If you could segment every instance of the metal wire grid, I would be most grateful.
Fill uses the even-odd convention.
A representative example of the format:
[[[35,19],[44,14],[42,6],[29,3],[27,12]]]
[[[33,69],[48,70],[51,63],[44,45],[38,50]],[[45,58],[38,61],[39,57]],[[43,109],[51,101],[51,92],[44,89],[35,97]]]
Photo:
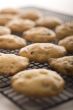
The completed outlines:
[[[2,92],[2,94],[8,98],[18,106],[24,110],[47,110],[47,109],[52,107],[57,106],[66,102],[73,99],[73,90],[67,87],[59,96],[51,98],[44,98],[40,99],[31,97],[30,98],[17,93],[9,86],[9,87],[4,88]]]
[[[63,75],[62,77],[65,79],[66,83],[66,85],[64,91],[58,96],[56,96],[52,98],[45,98],[39,99],[37,98],[24,96],[20,94],[15,92],[11,87],[10,85],[10,81],[11,77],[7,76],[0,76],[0,92],[5,96],[8,98],[18,106],[24,110],[47,110],[47,109],[61,104],[70,100],[73,100],[73,77],[71,77]],[[40,9],[43,13],[47,15],[47,14],[50,15],[56,16],[62,19],[63,19],[64,22],[69,22],[67,21],[71,22],[73,19],[73,17],[72,16],[68,16],[63,14],[56,13],[54,12],[41,9]],[[46,69],[50,68],[47,63],[42,64],[33,62],[31,62],[31,63],[28,68],[28,69],[39,68],[46,68]],[[8,50],[0,49],[0,52],[7,53],[13,53],[18,54],[18,51],[20,50],[11,50],[13,51]]]

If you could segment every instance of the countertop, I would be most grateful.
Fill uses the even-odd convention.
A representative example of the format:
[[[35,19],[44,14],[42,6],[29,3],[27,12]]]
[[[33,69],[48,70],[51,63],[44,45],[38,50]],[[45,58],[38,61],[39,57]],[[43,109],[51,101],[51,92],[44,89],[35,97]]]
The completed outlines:
[[[7,99],[2,95],[0,93],[0,110],[22,110],[20,109],[14,104]],[[68,102],[66,103],[51,109],[47,109],[50,110],[73,110],[73,101]]]

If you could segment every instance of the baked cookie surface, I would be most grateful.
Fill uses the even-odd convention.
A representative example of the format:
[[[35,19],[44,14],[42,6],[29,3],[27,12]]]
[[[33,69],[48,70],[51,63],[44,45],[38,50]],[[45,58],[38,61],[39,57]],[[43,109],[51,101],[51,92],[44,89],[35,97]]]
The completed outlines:
[[[0,26],[0,35],[10,34],[11,32],[12,31],[8,28],[4,26]]]
[[[5,25],[8,27],[13,31],[11,32],[23,32],[29,29],[34,27],[35,26],[35,22],[32,21],[27,19],[28,20],[18,19],[14,19],[12,20]]]
[[[73,56],[66,56],[64,57],[55,59],[51,59],[49,62],[50,66],[57,71],[63,74],[69,75],[73,75]]]
[[[46,42],[50,42],[55,41],[56,37],[56,36],[55,32],[47,28],[43,27],[37,27],[33,28],[23,33],[23,38],[29,41],[34,42],[44,42],[42,43]]]
[[[50,43],[36,43],[29,45],[21,49],[19,53],[20,55],[28,58],[32,61],[40,62],[44,62],[48,61],[49,58],[56,58],[64,56],[66,53],[66,49],[64,47],[60,46]]]
[[[4,35],[0,36],[0,49],[18,49],[23,47],[26,46],[26,41],[23,39],[15,35],[11,35],[10,33],[10,35],[8,34],[6,35]]]
[[[53,29],[57,26],[63,23],[62,22],[59,18],[58,18],[51,16],[44,16],[46,17],[42,17],[37,20],[36,23],[37,26],[41,26],[46,27],[52,29]]]
[[[35,10],[32,9],[28,10],[30,9],[26,10],[23,10],[21,14],[20,15],[21,18],[25,19],[29,19],[35,21],[42,16],[42,14],[39,10],[33,9]]]
[[[57,37],[59,40],[71,35],[73,35],[73,22],[71,23],[66,23],[61,25],[57,27],[56,27],[55,31],[57,35]]]
[[[69,36],[65,38],[61,40],[60,40],[58,44],[65,47],[67,51],[73,53],[73,36]]]
[[[27,58],[19,56],[12,54],[6,54],[0,53],[0,74],[3,75],[13,75],[20,71],[25,69],[29,64],[29,60]]]
[[[17,17],[16,15],[3,14],[0,14],[0,25],[5,25],[11,20]]]
[[[16,15],[20,14],[20,10],[15,8],[5,8],[0,10],[0,14],[7,14]]]
[[[49,70],[45,69],[33,69],[31,70],[27,70],[17,73],[14,77],[13,75],[12,82],[12,87],[17,91],[24,94],[24,95],[38,97],[45,97],[50,96],[48,97],[58,95],[59,93],[63,91],[64,85],[64,81],[60,75],[59,75],[54,71]]]

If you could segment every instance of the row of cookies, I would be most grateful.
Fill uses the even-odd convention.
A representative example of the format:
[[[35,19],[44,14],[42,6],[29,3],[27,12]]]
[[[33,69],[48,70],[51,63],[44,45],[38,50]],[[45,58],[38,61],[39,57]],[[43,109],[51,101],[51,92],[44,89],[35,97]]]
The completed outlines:
[[[45,97],[49,96],[49,97],[58,95],[58,94],[62,92],[64,88],[64,83],[65,85],[63,78],[57,73],[58,72],[63,73],[61,74],[73,75],[73,56],[63,56],[66,54],[66,50],[65,52],[64,47],[56,47],[58,46],[50,43],[34,43],[36,44],[32,44],[20,50],[20,54],[21,56],[29,58],[31,61],[35,61],[42,62],[48,61],[49,64],[52,69],[56,70],[54,71],[51,70],[41,69],[36,69],[26,70],[18,73],[14,76],[12,78],[12,84],[11,82],[13,89],[14,87],[14,90],[25,95],[30,96],[41,97]],[[55,71],[56,71],[57,71],[56,73]],[[62,58],[59,58],[60,57]]]
[[[59,73],[64,73],[68,75],[73,75],[73,56],[65,56],[67,55],[67,51],[66,50],[63,46],[59,46],[55,44],[49,43],[35,43],[30,45],[29,45],[21,49],[20,50],[19,55],[25,57],[26,57],[31,61],[40,62],[41,63],[48,62],[48,63],[51,67],[53,69],[56,71],[61,72]]]
[[[34,69],[32,70],[28,70],[17,73],[14,77],[13,75],[12,81],[12,85],[15,90],[21,93],[31,96],[53,96],[57,95],[63,90],[64,86],[64,81],[61,77],[61,76],[58,75],[57,72],[51,71],[52,70],[38,69]],[[23,70],[25,68],[29,65],[29,61],[28,59],[24,57],[18,56],[11,54],[5,54],[1,53],[0,56],[0,61],[1,59],[0,64],[1,62],[0,66],[1,66],[0,72],[1,72],[5,74],[7,74],[7,73],[12,75],[19,71]],[[54,60],[53,59],[49,59],[50,63],[50,65],[60,72],[67,73],[68,71],[71,75],[73,70],[72,66],[73,56],[69,56],[69,57],[58,58]],[[49,75],[47,76],[44,75]],[[32,84],[33,86],[30,85]],[[39,87],[38,85],[39,83]],[[58,79],[59,78],[61,79]]]
[[[53,42],[58,40],[62,40],[58,42],[60,43],[57,44],[64,46],[67,50],[69,52],[73,52],[73,47],[72,49],[73,43],[73,35],[72,37],[73,33],[73,28],[72,30],[73,24],[64,24],[62,25],[61,25],[57,27],[55,33],[54,31],[49,29],[45,27],[33,27],[35,28],[30,27],[32,28],[24,32],[23,33],[22,38],[28,40],[26,41],[37,42],[43,42],[41,43],[49,42]],[[20,29],[20,25],[18,29],[18,27],[17,25],[17,29],[15,29],[16,27],[12,29],[15,30],[19,30]],[[69,45],[66,45],[67,44]]]
[[[33,28],[23,33],[23,37],[21,38],[18,36],[11,34],[10,35],[11,32],[9,28],[2,26],[0,26],[0,48],[7,49],[14,49],[21,48],[25,46],[26,46],[27,42],[26,44],[26,40],[29,41],[34,42],[38,42],[42,43],[43,41],[43,43],[50,42],[55,42],[56,40],[56,35],[54,31],[53,33],[53,31],[43,27],[39,27]],[[68,52],[72,53],[73,51],[73,47],[72,49],[73,45],[73,36],[66,36],[66,37],[59,41],[58,44],[58,45],[63,46],[65,47]]]
[[[42,69],[37,69],[32,70],[29,70],[23,71],[14,76],[13,75],[12,82],[12,87],[17,91],[29,96],[40,96],[38,97],[42,96],[40,97],[53,96],[58,95],[64,88],[64,80],[55,72],[50,70]],[[1,52],[0,60],[1,60],[0,62],[4,62],[0,64],[1,67],[0,71],[1,69],[0,73],[8,74],[12,75],[19,71],[23,70],[25,68],[29,65],[29,60],[27,58],[18,56],[11,54],[2,54]],[[6,36],[10,36],[11,39],[11,35],[4,35]],[[19,38],[18,42],[20,40]],[[9,45],[8,47],[10,47]],[[23,77],[22,75],[23,73]],[[29,55],[30,57],[30,54]],[[45,57],[46,59],[46,56]]]
[[[1,26],[0,27],[0,35],[1,33],[0,38],[0,48],[9,49],[15,49],[23,47],[27,44],[26,43],[25,38],[27,40],[31,39],[30,40],[30,41],[45,42],[49,41],[47,42],[54,41],[56,37],[56,36],[54,32],[50,30],[49,30],[46,28],[42,27],[38,28],[40,27],[32,29],[24,33],[25,36],[23,37],[24,39],[23,39],[18,36],[10,34],[10,30],[8,28]],[[71,50],[72,51],[73,50],[72,47],[73,37],[72,36],[68,38],[65,38],[65,40],[59,42],[59,46],[60,45],[64,46],[67,50]],[[68,44],[66,47],[66,43],[68,42]]]
[[[73,52],[73,47],[72,49],[73,41],[73,23],[71,24],[66,24],[68,23],[64,24],[63,24],[57,27],[56,27],[55,31],[52,30],[45,27],[33,27],[28,25],[28,26],[25,26],[24,24],[24,28],[26,27],[26,29],[23,29],[22,28],[20,29],[21,26],[17,26],[19,25],[15,26],[14,25],[12,26],[8,26],[8,28],[10,28],[14,33],[14,31],[19,32],[20,32],[22,29],[23,33],[22,36],[22,38],[27,40],[27,41],[40,43],[41,41],[43,43],[48,42],[52,42],[59,41],[59,43],[57,44],[64,46],[68,51],[69,52]],[[27,30],[25,31],[24,32],[23,30]],[[10,23],[9,25],[11,25]],[[66,45],[67,44],[69,45]]]
[[[10,8],[8,9],[4,9],[0,10],[0,25],[5,25],[11,29],[11,32],[19,32],[17,33],[22,32],[23,32],[34,27],[35,26],[48,27],[46,28],[52,29],[61,24],[62,22],[59,18],[51,17],[53,16],[48,16],[44,17],[44,15],[38,10],[32,10],[34,9],[30,10],[26,10],[28,9],[24,10],[20,9],[21,10],[17,9],[14,9]],[[34,30],[37,31],[37,29]],[[44,30],[43,28],[44,32],[46,29]]]
[[[55,95],[58,95],[59,93],[62,92],[62,90],[64,89],[64,81],[63,78],[61,78],[61,76],[59,76],[56,72],[50,70],[45,70],[45,69],[37,69],[37,70],[34,69],[34,70],[30,70],[28,71],[27,69],[26,71],[22,71],[23,72],[17,73],[18,71],[24,70],[26,67],[28,67],[29,64],[29,61],[28,58],[22,57],[21,56],[18,56],[13,54],[2,54],[2,53],[0,54],[0,73],[4,74],[13,75],[13,74],[16,74],[15,76],[13,76],[13,78],[12,78],[12,83],[11,84],[12,84],[12,86],[14,88],[14,90],[18,91],[18,92],[25,94],[25,95],[28,95],[28,96],[35,96],[36,97],[37,96],[37,97],[55,96]],[[26,55],[26,57],[32,57],[30,56],[30,53],[32,54],[35,53],[36,56],[35,57],[37,57],[37,56],[40,58],[42,57],[42,59],[39,59],[37,58],[39,62],[39,61],[42,62],[42,61],[47,61],[48,60],[48,58],[50,58],[50,57],[61,57],[61,56],[64,56],[66,54],[66,50],[62,47],[61,46],[58,46],[54,44],[50,44],[50,43],[44,43],[43,45],[42,43],[32,44],[32,46],[29,45],[29,51],[28,48],[27,48],[28,46],[27,45],[25,50],[27,50],[26,52],[28,51],[29,52],[30,52],[29,55]],[[41,53],[40,57],[38,56],[38,54],[41,48],[41,52],[43,52],[43,53]],[[47,55],[46,51],[47,52],[45,49],[49,49],[49,54]],[[24,50],[24,49],[22,49],[20,50],[20,54],[22,54],[23,51],[22,50]],[[52,50],[56,53],[53,55],[53,54],[51,54],[52,53]],[[36,51],[36,48],[38,48],[38,50]],[[43,50],[42,49],[44,49],[45,52],[43,52]],[[31,83],[30,83],[30,78],[31,78]],[[44,57],[41,56],[44,54]],[[32,51],[30,47],[32,47]],[[34,48],[34,52],[32,52]],[[37,60],[34,58],[35,61]],[[23,76],[21,75],[23,73]],[[57,83],[60,83],[57,85]],[[45,55],[44,53],[46,53]],[[49,57],[47,57],[49,55]],[[40,75],[40,73],[42,74]],[[33,76],[35,76],[34,78]],[[57,77],[57,79],[55,77]],[[26,76],[25,73],[26,73]],[[40,79],[39,76],[40,76]],[[37,47],[35,48],[35,47]],[[37,52],[35,53],[35,52]],[[58,55],[56,56],[56,55]],[[45,60],[45,59],[47,59]],[[45,72],[43,73],[43,72]],[[21,74],[19,75],[19,74]],[[43,75],[43,74],[45,74]],[[48,74],[46,75],[46,74]],[[50,76],[50,75],[52,75]],[[23,77],[23,76],[25,76]],[[60,78],[58,79],[58,78]],[[39,86],[38,85],[39,84]],[[31,87],[29,88],[29,87]],[[25,53],[25,52],[24,52]],[[37,54],[36,54],[37,53]],[[51,55],[50,55],[51,54]],[[34,57],[34,56],[33,56]],[[30,58],[29,58],[30,59]],[[16,73],[17,73],[17,74]],[[33,77],[33,78],[32,77]],[[37,80],[36,80],[37,79]],[[32,85],[32,86],[31,85]],[[32,90],[33,90],[33,91]],[[30,92],[29,92],[30,91]]]
[[[22,42],[26,42],[25,39],[28,41],[35,42],[44,42],[42,43],[49,42],[55,42],[56,40],[56,35],[54,31],[53,33],[53,31],[43,27],[39,27],[33,28],[23,33],[23,37],[22,38],[18,38],[19,36],[16,37],[15,35],[8,35],[12,32],[11,31],[9,28],[2,26],[0,26],[0,48],[5,48],[3,46],[5,45],[1,43],[5,42],[4,43],[8,41],[6,40],[9,39],[16,41],[14,40],[17,39],[18,43],[20,39],[20,44],[21,44],[20,48],[25,46],[26,44],[27,43],[22,44],[24,43]],[[73,43],[73,36],[72,35],[70,36],[64,36],[66,37],[61,40],[59,40],[58,45],[64,46],[67,50],[67,51],[72,53],[73,51],[73,47],[72,49]],[[9,47],[4,46],[7,48]],[[10,40],[8,40],[9,43]],[[16,47],[17,49],[17,46]]]
[[[21,49],[19,53],[20,53],[21,56],[19,56],[12,54],[6,54],[0,53],[0,73],[5,74],[11,75],[15,74],[17,75],[13,76],[12,81],[12,86],[14,89],[15,90],[26,95],[31,96],[40,96],[38,97],[43,96],[41,97],[46,96],[44,97],[49,96],[54,96],[59,94],[64,88],[64,80],[61,78],[62,77],[57,74],[59,73],[50,70],[40,69],[34,70],[36,69],[32,70],[28,70],[24,71],[21,70],[23,70],[27,68],[29,64],[29,59],[30,61],[32,60],[37,61],[38,59],[38,62],[42,62],[42,61],[44,62],[51,58],[56,58],[64,56],[66,53],[66,51],[64,47],[55,45],[56,44],[46,43],[34,43],[36,44],[32,44]],[[20,71],[21,71],[23,71],[19,73],[16,73]],[[31,78],[31,82],[30,84],[30,80]],[[32,85],[32,86],[29,85],[33,84]],[[54,53],[51,52],[53,51]],[[39,74],[41,73],[42,75]],[[56,84],[59,83],[58,85]],[[41,58],[42,56],[42,60]],[[23,72],[23,76],[22,75]],[[25,74],[26,72],[26,76]],[[39,77],[40,75],[40,79]],[[38,85],[39,83],[39,87]],[[33,92],[32,90],[33,88]],[[33,77],[34,76],[36,77]],[[61,79],[58,79],[59,78]],[[61,82],[58,82],[59,81]]]
[[[55,32],[54,32],[51,30],[47,28],[43,27],[33,27],[35,28],[31,28],[30,30],[24,32],[23,35],[22,37],[21,35],[22,38],[28,40],[26,41],[37,42],[44,42],[42,43],[47,42],[51,42],[56,40],[56,36]],[[1,26],[0,27],[0,36],[5,35],[11,34],[11,29],[9,27]],[[17,25],[18,31],[19,29],[20,31],[17,32],[20,32],[21,30],[22,28],[21,29],[19,25],[19,28]],[[15,30],[17,30],[17,29],[15,29],[16,27],[13,29]],[[22,23],[23,23],[23,22],[22,21]],[[28,25],[27,24],[27,26],[28,26]]]
[[[34,27],[36,23],[34,21],[40,18],[41,16],[42,18],[42,13],[40,11],[36,10],[25,10],[25,11],[21,9],[17,9],[7,8],[9,9],[4,9],[0,10],[0,15],[1,17],[0,22],[4,24],[0,24],[1,25],[6,25],[7,27],[7,28],[3,26],[0,26],[0,48],[7,49],[15,49],[20,48],[25,46],[26,44],[25,38],[28,40],[31,41],[32,37],[33,37],[33,43],[34,42],[49,42],[55,40],[56,36],[54,32],[53,31],[43,27],[41,27],[30,30],[30,32],[23,33],[23,34],[24,42],[23,39],[18,38],[18,36],[12,35],[5,35],[7,34],[11,34],[9,33],[15,32],[20,33],[18,32],[23,32]],[[52,20],[52,22],[54,24],[53,22],[55,22],[55,20]],[[32,35],[30,39],[29,36],[31,35],[32,32]],[[26,36],[27,37],[24,37],[25,34]],[[43,39],[42,41],[40,40]],[[33,36],[35,36],[34,38]],[[19,16],[21,17],[18,17]]]
[[[20,56],[19,56],[12,54],[8,54],[0,53],[0,75],[2,72],[2,74],[14,75],[13,77],[11,79],[11,84],[14,90],[28,96],[41,97],[45,97],[49,96],[50,97],[55,96],[62,92],[64,88],[64,81],[62,77],[56,72],[51,70],[43,69],[38,69],[24,70],[25,69],[28,67],[29,63],[29,62],[28,58]],[[22,71],[23,69],[24,71]],[[14,74],[16,74],[15,76]]]
[[[57,26],[61,24],[64,24],[63,21],[58,18],[57,18],[53,16],[46,16],[45,14],[45,18],[42,12],[38,10],[34,9],[24,9],[26,10],[21,9],[7,8],[8,9],[4,9],[0,10],[0,15],[5,15],[7,18],[7,15],[20,15],[23,17],[20,17],[26,19],[35,20],[33,19],[37,20],[37,25],[40,26],[51,28],[55,28]],[[61,28],[68,30],[68,26],[73,27],[73,26],[72,22],[71,24],[66,23],[68,24],[62,25],[60,29],[63,29]],[[6,21],[5,19],[4,21]]]
[[[66,69],[64,70],[69,72],[61,72],[64,73],[72,74],[72,68],[73,70],[72,64],[73,60],[73,56],[66,56],[66,52],[67,53],[65,48],[61,46],[55,45],[57,44],[47,43],[35,43],[24,47],[20,49],[19,54],[21,56],[25,58],[29,59],[29,61],[33,61],[41,63],[48,62],[51,66],[52,67],[54,68],[52,69],[57,68],[59,65],[60,67],[58,69],[62,70],[58,72],[60,72],[64,69],[62,68]],[[2,64],[2,60],[4,64],[5,64],[2,58],[1,57],[6,56],[10,57],[8,56],[10,55],[7,55],[1,54],[0,59],[1,58],[2,59],[1,64]],[[12,56],[11,54],[10,56]],[[56,61],[56,65],[55,63]],[[61,63],[62,61],[62,65]],[[2,65],[0,66],[2,67]],[[11,57],[10,58],[11,60]],[[9,62],[9,59],[8,60]],[[52,62],[54,63],[51,63]],[[57,64],[57,67],[56,66]]]
[[[14,31],[17,32],[24,32],[24,33],[23,34],[23,38],[27,39],[28,41],[37,42],[49,42],[55,40],[57,37],[57,39],[61,39],[68,36],[73,34],[73,23],[64,23],[59,19],[54,17],[46,16],[44,18],[42,14],[40,11],[36,10],[32,11],[34,10],[28,10],[22,11],[24,10],[19,11],[19,9],[4,9],[0,11],[0,14],[4,16],[10,15],[14,16],[12,15],[20,15],[18,14],[20,11],[22,16],[24,16],[20,18],[18,17],[13,17],[11,21],[10,19],[10,22],[6,23],[6,26],[10,28],[13,33]],[[38,16],[39,16],[40,17],[35,17],[39,20],[36,20],[36,23],[30,19],[30,15],[31,17]],[[50,29],[55,29],[53,28],[56,28],[55,31],[54,33],[52,30],[48,30]],[[38,26],[37,28],[33,28],[35,25]],[[3,20],[3,19],[2,17],[3,22],[7,20]],[[25,19],[20,19],[22,18],[27,18]],[[26,16],[27,16],[28,14],[28,17],[23,17]],[[36,14],[34,13],[35,11],[36,13]],[[40,16],[38,15],[42,15],[42,16]],[[39,27],[41,26],[42,26],[44,27]],[[46,28],[50,28],[48,29]],[[29,28],[30,30],[28,30]],[[27,31],[25,30],[27,30],[29,31]],[[26,31],[25,33],[24,31]],[[16,19],[13,19],[14,18]],[[29,19],[31,20],[28,20]],[[2,21],[1,22],[2,24]],[[32,28],[34,29],[31,29]],[[33,37],[34,36],[36,37]]]
[[[25,38],[26,39],[29,41],[36,42],[47,42],[54,41],[56,37],[56,35],[51,29],[54,29],[54,25],[56,27],[54,23],[50,21],[52,19],[50,18],[49,17],[50,24],[47,26],[48,17],[43,20],[44,19],[39,18],[36,22],[37,22],[37,26],[41,26],[39,27],[37,27],[33,28],[32,27],[36,26],[31,24],[34,24],[32,23],[27,22],[28,26],[29,27],[26,32],[23,33],[23,37],[24,39],[23,41],[19,40],[22,38],[18,38],[18,36],[14,36],[14,38],[12,37],[13,40],[9,40],[8,44],[7,45],[5,41],[4,43],[4,47],[0,47],[3,48],[9,48],[9,47],[14,49],[15,47],[18,48],[25,47],[21,49],[19,53],[20,56],[8,54],[2,54],[1,52],[1,71],[0,73],[4,73],[5,74],[7,73],[12,75],[16,73],[17,73],[14,77],[13,75],[12,82],[12,87],[19,92],[20,92],[27,95],[34,96],[52,96],[57,95],[63,90],[64,86],[64,80],[55,72],[50,70],[40,69],[26,70],[19,73],[18,74],[17,72],[25,69],[29,64],[29,60],[32,61],[45,62],[49,62],[49,65],[54,69],[59,72],[67,73],[68,71],[72,72],[72,64],[71,62],[73,58],[69,56],[68,58],[62,56],[65,56],[67,52],[65,48],[64,47],[49,43],[38,43],[32,44],[28,46],[24,47],[26,44]],[[19,32],[22,28],[24,23],[23,24],[23,20],[22,22],[22,24],[18,18],[18,22],[17,20],[15,21],[15,19],[12,24],[8,23],[13,21],[9,21],[6,25],[6,26],[12,30],[13,29]],[[12,12],[7,11],[4,11],[0,13],[4,15],[6,12],[8,15]],[[54,67],[52,62],[52,61],[56,61],[54,60],[60,60],[55,62],[60,62],[55,64],[54,63],[55,66]],[[8,36],[8,40],[13,35],[5,35],[4,40],[6,36]],[[17,24],[14,27],[13,23],[15,22]],[[10,44],[14,45],[14,48],[9,46],[12,45]],[[16,46],[20,44],[20,45],[22,44],[23,45],[18,47]],[[28,14],[28,16],[33,18],[33,16],[32,16]],[[14,16],[15,15],[11,14],[10,16]],[[24,18],[26,17],[22,16],[23,19],[26,19]],[[55,68],[59,67],[59,70]],[[1,43],[3,40],[4,39],[1,39]],[[35,20],[31,22],[34,22],[35,24]],[[59,25],[62,23],[60,22],[58,25]],[[53,60],[52,58],[57,58]],[[8,26],[11,25],[11,28]],[[59,57],[63,57],[64,58],[59,58]],[[62,62],[60,65],[59,64],[61,62]],[[16,40],[13,39],[17,38],[16,39]],[[5,46],[9,45],[8,46],[8,47]],[[17,23],[20,22],[19,24]],[[67,70],[65,69],[68,68]],[[42,20],[42,24],[41,22]],[[49,25],[50,27],[48,27]],[[47,28],[51,28],[49,29]],[[28,29],[30,29],[29,31]],[[16,43],[17,41],[17,45]],[[63,62],[64,60],[64,64]],[[24,13],[23,14],[24,16]],[[29,25],[30,23],[30,26]],[[13,28],[12,26],[13,25]],[[44,27],[41,27],[42,26]]]
[[[23,51],[24,55],[19,56],[12,54],[6,54],[0,53],[0,74],[3,74],[1,75],[6,74],[11,75],[15,74],[19,71],[23,70],[27,67],[29,66],[29,59],[30,61],[32,57],[27,56],[25,55],[25,51]],[[56,71],[62,73],[60,74],[73,75],[73,56],[66,56],[59,58],[56,57],[55,59],[54,56],[50,55],[47,59],[47,55],[41,54],[41,57],[43,58],[39,58],[38,61],[40,62],[44,62],[45,61],[43,56],[45,56],[49,65],[50,65],[50,67]],[[38,52],[36,56],[36,54],[34,55],[32,60],[34,61],[35,60],[36,62],[39,54]]]
[[[50,27],[54,28],[53,27],[55,27],[63,22],[60,19],[54,17],[54,18],[51,18],[49,17],[49,21],[48,18],[45,18],[45,20],[43,19],[42,20],[40,18],[42,18],[43,17],[44,18],[44,14],[40,11],[36,9],[14,9],[14,8],[7,8],[7,9],[2,9],[0,10],[0,15],[5,15],[7,17],[7,15],[10,15],[13,16],[12,18],[16,16],[22,18],[22,19],[29,19],[33,21],[37,21],[38,20],[37,25],[39,25],[39,22],[41,26],[40,20],[43,22],[43,20],[44,20],[44,25],[46,25],[47,26],[50,23]],[[5,21],[6,21],[6,20]],[[46,22],[45,21],[46,21]]]
[[[11,68],[12,70],[14,65],[16,67],[13,62],[19,61],[19,62],[24,64],[25,62],[25,58],[29,60],[30,62],[33,61],[41,63],[47,62],[52,58],[58,58],[62,57],[66,55],[66,49],[64,47],[56,45],[57,44],[47,43],[35,43],[24,47],[19,50],[19,56],[12,54],[6,54],[0,53],[0,59],[1,57],[0,61],[1,59],[0,64],[1,68],[0,69],[2,69],[2,66],[4,70],[4,68],[8,69],[8,67],[5,67],[5,64],[9,66],[10,66],[9,62],[10,64],[11,62],[11,65],[10,69]],[[18,58],[22,57],[23,62],[19,60],[16,59],[20,59]],[[9,46],[7,43],[8,47],[9,47]],[[17,46],[16,44],[15,48]],[[8,71],[6,70],[5,70],[6,72]],[[19,36],[18,38],[20,39]],[[3,73],[1,71],[0,72]],[[5,44],[4,45],[5,47]]]

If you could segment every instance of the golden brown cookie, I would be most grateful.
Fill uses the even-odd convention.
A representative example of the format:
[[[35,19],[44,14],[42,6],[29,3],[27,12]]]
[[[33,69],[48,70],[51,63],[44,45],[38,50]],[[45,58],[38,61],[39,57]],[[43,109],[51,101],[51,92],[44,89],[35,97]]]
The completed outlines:
[[[10,34],[11,32],[12,31],[8,28],[4,26],[0,26],[0,35]]]
[[[16,15],[20,14],[20,10],[15,8],[5,8],[0,10],[0,14],[7,14]]]
[[[65,23],[67,24],[63,24],[57,27],[56,27],[55,31],[57,35],[57,37],[59,40],[71,35],[73,35],[73,23]]]
[[[54,32],[51,30],[47,28],[43,27],[36,27],[34,28],[33,28],[23,33],[23,38],[29,41],[34,42],[43,42],[43,43],[47,42],[51,42],[56,40],[56,36],[55,32]]]
[[[54,71],[49,70],[45,69],[30,69],[32,70],[27,70],[17,73],[14,77],[13,75],[12,82],[12,86],[16,91],[28,96],[41,97],[48,97],[46,96],[50,97],[58,95],[59,93],[63,91],[64,87],[64,81],[61,76]]]
[[[39,10],[33,9],[29,9],[27,10],[23,10],[21,14],[20,15],[21,18],[25,19],[29,19],[34,21],[41,17],[42,15],[42,14]]]
[[[73,56],[65,56],[65,57],[54,59],[50,59],[49,62],[50,66],[55,70],[61,73],[62,74],[73,75]]]
[[[0,36],[0,48],[3,49],[18,49],[23,47],[26,46],[26,41],[23,39],[15,35],[4,35]]]
[[[10,28],[12,31],[13,32],[23,32],[35,26],[35,23],[33,21],[29,20],[25,20],[18,18],[16,19],[11,20],[13,21],[8,22],[6,26]]]
[[[5,75],[3,74],[9,75],[13,75],[20,71],[25,69],[29,64],[29,60],[27,58],[19,56],[12,54],[0,54],[0,74]]]
[[[72,53],[73,51],[73,36],[69,36],[65,38],[61,40],[60,40],[58,44],[65,47],[67,51]]]
[[[6,14],[0,14],[0,25],[5,25],[11,20],[17,17],[17,16]]]
[[[42,17],[37,20],[36,23],[37,26],[43,26],[48,28],[53,29],[57,26],[63,23],[62,22],[59,18],[58,18],[51,16],[44,16],[46,17]]]
[[[36,43],[29,45],[25,47],[20,50],[19,55],[26,57],[30,59],[30,61],[43,62],[47,62],[49,58],[56,58],[64,56],[66,54],[66,50],[63,46],[59,46],[51,43]]]

